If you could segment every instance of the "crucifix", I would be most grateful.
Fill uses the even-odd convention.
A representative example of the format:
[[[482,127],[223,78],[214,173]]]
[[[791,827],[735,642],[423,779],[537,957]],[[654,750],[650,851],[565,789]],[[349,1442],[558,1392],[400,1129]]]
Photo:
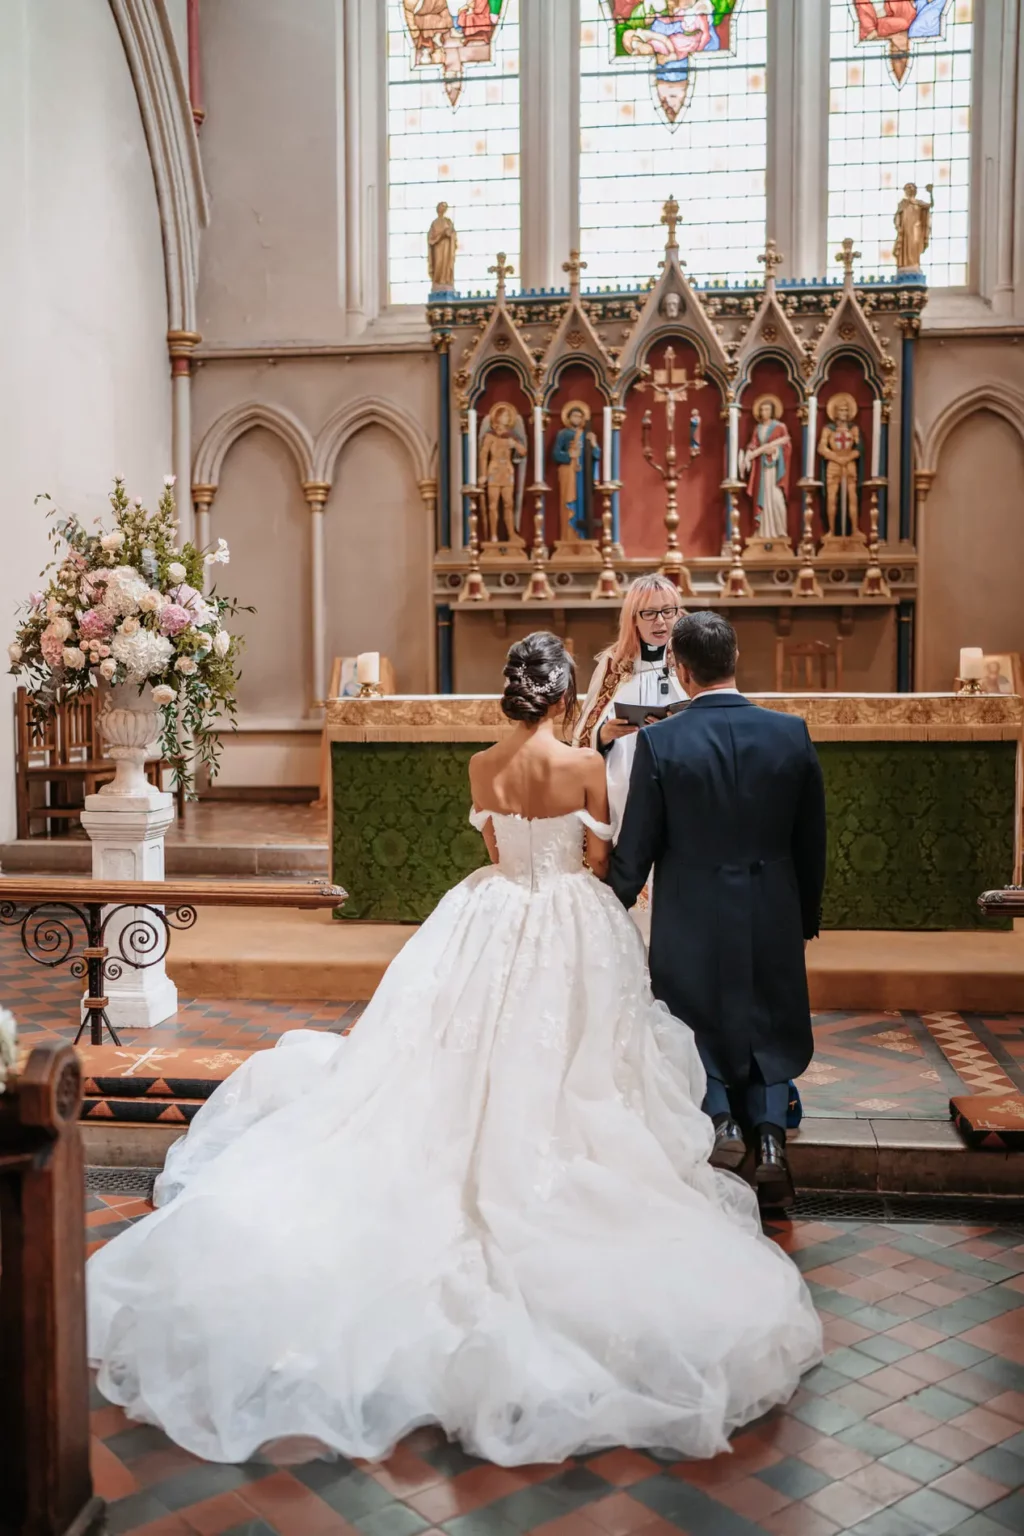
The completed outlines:
[[[861,259],[861,252],[854,250],[854,240],[847,236],[842,242],[841,249],[835,254],[835,260],[843,265],[844,271],[844,281],[847,288],[853,284],[853,271],[855,262]]]
[[[783,262],[784,257],[778,250],[776,243],[773,239],[767,239],[765,251],[757,257],[758,262],[764,265],[766,287],[775,287],[775,269]]]
[[[581,271],[587,268],[587,262],[580,260],[580,254],[578,250],[571,250],[570,255],[570,260],[562,265],[562,270],[570,275],[570,296],[577,299],[579,295],[580,277]]]
[[[499,301],[503,300],[505,296],[505,278],[514,274],[514,267],[506,262],[506,253],[500,251],[497,256],[497,264],[489,267],[488,272],[496,275],[496,296]]]
[[[706,387],[707,380],[697,376],[689,377],[685,368],[675,367],[675,350],[670,345],[665,348],[663,366],[653,370],[651,374],[655,402],[665,406],[666,445],[663,465],[656,462],[650,440],[653,415],[650,410],[645,411],[642,421],[642,441],[644,457],[664,481],[666,490],[666,550],[660,569],[677,584],[684,595],[692,595],[693,591],[678,540],[679,517],[677,499],[679,457],[675,439],[676,409],[687,401],[690,392]],[[695,406],[691,413],[689,454],[683,468],[688,468],[700,451],[700,419]],[[635,386],[642,391],[648,387],[646,382]]]
[[[676,228],[679,221],[680,211],[678,201],[671,195],[663,206],[663,211],[660,222],[667,227],[668,233],[665,250],[678,249],[678,242],[676,238]]]

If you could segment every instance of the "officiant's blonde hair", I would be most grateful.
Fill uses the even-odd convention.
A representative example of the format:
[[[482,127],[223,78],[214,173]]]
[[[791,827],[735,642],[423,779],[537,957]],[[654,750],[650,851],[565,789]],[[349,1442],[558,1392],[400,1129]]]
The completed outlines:
[[[666,597],[679,604],[679,589],[670,579],[659,572],[636,576],[627,589],[621,611],[618,638],[605,654],[609,657],[609,670],[630,669],[640,655],[640,638],[637,621],[640,610]]]

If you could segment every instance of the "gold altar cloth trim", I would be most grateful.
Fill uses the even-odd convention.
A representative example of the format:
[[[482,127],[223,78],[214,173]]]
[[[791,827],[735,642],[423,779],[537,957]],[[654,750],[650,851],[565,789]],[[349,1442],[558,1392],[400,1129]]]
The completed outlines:
[[[749,694],[750,699],[764,707],[803,716],[815,741],[906,741],[1019,740],[1024,726],[1024,701],[1017,696],[930,694]],[[501,712],[499,697],[450,695],[336,699],[327,701],[325,726],[329,740],[343,742],[485,742],[495,740],[511,727]]]

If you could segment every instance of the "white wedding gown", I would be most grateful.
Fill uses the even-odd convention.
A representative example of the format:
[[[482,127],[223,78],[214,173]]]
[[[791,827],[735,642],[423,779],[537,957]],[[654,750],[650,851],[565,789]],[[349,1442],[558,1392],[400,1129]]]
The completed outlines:
[[[796,1266],[760,1231],[753,1193],[738,1179],[709,1168],[712,1126],[700,1110],[705,1080],[690,1031],[651,998],[640,935],[612,893],[583,867],[583,813],[540,820],[493,815],[501,861],[455,886],[395,959],[350,1038],[299,1030],[251,1058],[216,1091],[171,1153],[157,1187],[157,1211],[101,1248],[88,1264],[89,1345],[102,1393],[204,1459],[237,1461],[297,1436],[352,1457],[381,1458],[412,1427],[435,1422],[475,1454],[503,1465],[559,1461],[586,1448],[649,1446],[703,1458],[724,1449],[730,1431],[788,1397],[821,1352],[821,1327]]]

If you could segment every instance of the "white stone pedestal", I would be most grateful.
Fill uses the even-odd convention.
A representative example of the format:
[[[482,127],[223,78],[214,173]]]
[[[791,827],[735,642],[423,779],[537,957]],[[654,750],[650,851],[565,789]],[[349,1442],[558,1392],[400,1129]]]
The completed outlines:
[[[95,880],[153,881],[155,901],[159,902],[159,884],[164,878],[164,833],[174,818],[174,796],[149,784],[143,767],[159,736],[160,718],[153,704],[150,689],[121,685],[108,693],[99,721],[108,754],[118,767],[114,781],[86,799],[81,821],[92,842],[92,875]],[[114,1030],[154,1027],[177,1011],[177,991],[164,966],[168,935],[160,917],[141,908],[131,908],[109,923],[105,931],[108,969],[121,972],[106,979],[107,1015]],[[155,954],[160,957],[152,964],[134,968],[124,957],[145,961]]]
[[[92,877],[97,880],[163,881],[164,875],[164,833],[174,818],[173,795],[148,786],[148,794],[121,795],[97,794],[86,797],[82,823],[92,842]],[[115,1031],[152,1027],[172,1016],[177,1010],[177,989],[165,970],[164,961],[139,969],[123,963],[118,941],[135,919],[152,929],[155,946],[138,954],[139,960],[164,949],[167,937],[161,920],[142,909],[128,909],[106,927],[107,964],[122,964],[121,975],[106,980],[107,1014]],[[124,951],[133,958],[137,953],[128,941]],[[154,900],[159,900],[159,885],[154,888]]]

